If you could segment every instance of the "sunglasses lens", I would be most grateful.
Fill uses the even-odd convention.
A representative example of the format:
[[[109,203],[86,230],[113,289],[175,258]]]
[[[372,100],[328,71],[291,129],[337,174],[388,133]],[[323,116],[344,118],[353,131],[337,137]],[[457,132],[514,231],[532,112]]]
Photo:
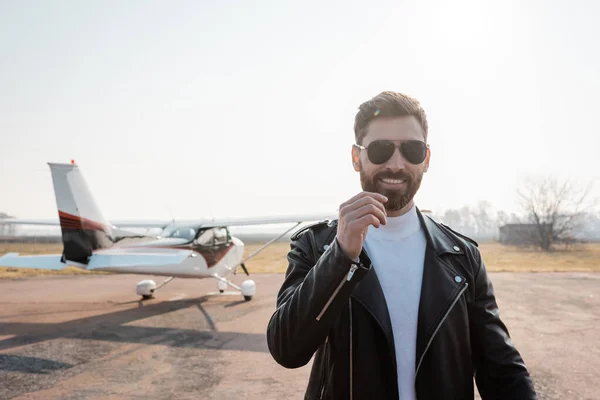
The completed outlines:
[[[427,147],[425,143],[417,140],[413,140],[402,143],[402,149],[401,147],[403,155],[407,161],[413,164],[420,164],[425,160],[427,152]]]
[[[375,141],[370,143],[368,147],[368,156],[370,161],[374,164],[380,164],[384,163],[391,158],[395,149],[394,143],[387,141]]]

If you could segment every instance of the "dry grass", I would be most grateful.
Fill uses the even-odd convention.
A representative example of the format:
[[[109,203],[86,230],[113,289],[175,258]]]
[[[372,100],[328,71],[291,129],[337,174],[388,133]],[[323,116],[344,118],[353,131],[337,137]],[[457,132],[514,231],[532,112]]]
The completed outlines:
[[[250,274],[255,273],[285,273],[287,266],[287,254],[290,250],[290,246],[288,242],[275,242],[261,252],[256,256],[245,263],[246,266]],[[246,255],[250,254],[261,246],[263,244],[246,244]]]
[[[488,270],[496,272],[517,272],[521,271],[534,272],[600,272],[600,243],[581,244],[575,245],[569,249],[559,246],[552,252],[545,252],[531,248],[521,248],[514,246],[508,246],[497,243],[486,243],[479,246],[485,263]]]
[[[22,255],[50,254],[61,254],[63,249],[62,243],[0,243],[0,255],[11,252],[16,252]]]
[[[70,266],[59,270],[50,270],[27,268],[0,267],[0,279],[9,278],[20,278],[44,276],[71,275],[110,274],[106,272],[84,270],[80,268]]]
[[[479,247],[487,269],[492,272],[600,272],[600,243],[578,245],[568,250],[558,249],[551,253],[546,253],[535,249],[504,245],[499,243],[482,243]],[[267,248],[255,258],[248,261],[246,265],[250,272],[261,273],[284,273],[287,267],[286,255],[290,248],[288,243],[278,242]],[[260,245],[249,245],[247,251],[251,252]]]
[[[488,270],[494,272],[508,271],[513,272],[600,272],[600,243],[578,245],[569,250],[559,249],[551,253],[545,253],[538,250],[508,246],[497,243],[483,243],[479,247]],[[287,266],[287,253],[290,247],[288,242],[276,242],[265,249],[254,258],[248,261],[246,265],[250,273],[285,273]],[[57,271],[0,267],[0,278],[12,278],[33,276],[87,274],[101,274],[104,272],[92,272],[70,267]],[[23,254],[60,254],[62,250],[62,244],[8,244],[0,244],[0,255],[9,252],[19,252]],[[262,245],[263,244],[247,244],[246,249],[246,256]]]

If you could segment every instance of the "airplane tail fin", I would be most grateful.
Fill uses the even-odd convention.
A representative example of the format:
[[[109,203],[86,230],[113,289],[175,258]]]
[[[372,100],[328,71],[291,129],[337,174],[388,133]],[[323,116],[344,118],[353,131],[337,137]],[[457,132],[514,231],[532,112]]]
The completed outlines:
[[[92,194],[83,175],[76,164],[67,164],[49,163],[52,176],[64,247],[63,254],[63,261],[71,261],[83,264],[87,264],[94,250],[112,247],[114,243],[113,229],[110,223],[105,219]]]

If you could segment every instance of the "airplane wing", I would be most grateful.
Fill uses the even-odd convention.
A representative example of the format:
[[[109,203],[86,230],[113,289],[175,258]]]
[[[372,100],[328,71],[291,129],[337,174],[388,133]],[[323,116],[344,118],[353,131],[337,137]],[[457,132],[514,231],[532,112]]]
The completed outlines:
[[[317,213],[313,214],[287,215],[278,215],[251,217],[234,217],[210,218],[187,220],[115,220],[109,222],[116,228],[164,228],[170,224],[183,225],[196,225],[205,227],[222,226],[245,226],[310,222],[338,218],[336,213]],[[35,225],[60,226],[60,221],[51,219],[30,219],[11,218],[0,220],[0,224],[15,225]]]
[[[245,226],[310,222],[312,222],[337,218],[337,213],[315,213],[311,214],[274,215],[251,217],[225,217],[194,219],[172,220],[115,220],[110,222],[113,226],[121,228],[163,228],[171,224],[178,225],[193,225],[205,227],[236,226]]]
[[[38,220],[34,219],[7,218],[8,219],[0,219],[0,225],[37,225],[56,226],[60,225],[59,219],[42,219]]]
[[[169,225],[173,223],[173,220],[113,220],[109,222],[114,226],[112,227],[121,228],[164,228]]]
[[[297,223],[310,222],[337,218],[337,213],[322,213],[318,214],[290,215],[278,215],[253,217],[225,218],[218,218],[201,220],[196,222],[201,223],[203,227],[219,226],[240,226],[261,225],[274,224]]]
[[[174,222],[170,220],[115,220],[110,223],[116,228],[163,228]],[[0,219],[0,225],[32,225],[55,226],[60,226],[60,219],[32,219],[10,218],[5,219]]]

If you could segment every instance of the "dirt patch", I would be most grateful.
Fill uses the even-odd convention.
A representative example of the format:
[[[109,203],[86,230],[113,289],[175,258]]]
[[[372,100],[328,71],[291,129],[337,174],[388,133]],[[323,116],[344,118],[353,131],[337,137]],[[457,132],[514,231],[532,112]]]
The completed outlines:
[[[275,307],[275,297],[284,277],[280,274],[259,274],[252,277],[257,283],[257,296],[247,303],[238,296],[214,296],[206,294],[217,291],[213,280],[176,279],[158,292],[156,299],[140,302],[135,293],[135,284],[141,277],[132,275],[104,276],[66,276],[0,281],[0,383],[0,398],[45,399],[164,398],[259,399],[302,398],[312,363],[301,368],[288,370],[276,364],[268,352],[264,330]],[[600,369],[600,297],[598,293],[600,273],[492,273],[492,277],[502,318],[531,373],[539,400],[596,398],[600,390],[597,373]],[[238,275],[233,279],[238,283],[247,277]]]

